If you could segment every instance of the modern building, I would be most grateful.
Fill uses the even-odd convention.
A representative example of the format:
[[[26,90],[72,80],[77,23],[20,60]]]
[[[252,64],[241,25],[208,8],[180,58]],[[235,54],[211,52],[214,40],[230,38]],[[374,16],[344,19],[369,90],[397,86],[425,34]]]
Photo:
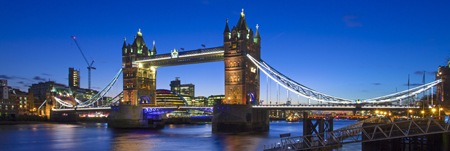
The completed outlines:
[[[212,95],[210,96],[209,96],[207,101],[205,105],[212,106],[212,105],[222,103],[225,99],[225,95]]]
[[[176,77],[176,79],[170,83],[171,91],[175,92],[183,96],[195,97],[195,85],[191,84],[185,84],[181,85],[181,80],[180,82],[179,77]]]
[[[163,89],[160,89],[156,90],[156,105],[159,106],[173,106],[171,105],[180,106],[189,105],[189,103],[180,95],[172,91]],[[140,103],[139,101],[140,104],[148,104],[148,103],[144,101],[150,101],[142,98]]]
[[[77,70],[73,69],[75,68],[69,68],[69,87],[75,87],[80,88],[80,74],[79,72],[81,71]]]

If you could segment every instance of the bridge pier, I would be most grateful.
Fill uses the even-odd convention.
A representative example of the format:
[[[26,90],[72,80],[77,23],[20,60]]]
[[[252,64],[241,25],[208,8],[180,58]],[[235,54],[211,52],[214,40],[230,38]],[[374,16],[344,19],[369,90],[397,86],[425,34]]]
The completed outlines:
[[[212,120],[212,133],[237,133],[241,132],[262,131],[269,131],[269,112],[266,110],[261,110],[253,109],[251,105],[226,104],[222,104],[218,105],[214,105],[213,112],[214,116]]]
[[[135,106],[127,104],[120,104],[119,106],[115,106],[111,107],[111,112],[109,116],[108,117],[108,127],[115,128],[141,128],[158,129],[162,129],[164,128],[165,114],[145,114],[145,113],[142,106]]]

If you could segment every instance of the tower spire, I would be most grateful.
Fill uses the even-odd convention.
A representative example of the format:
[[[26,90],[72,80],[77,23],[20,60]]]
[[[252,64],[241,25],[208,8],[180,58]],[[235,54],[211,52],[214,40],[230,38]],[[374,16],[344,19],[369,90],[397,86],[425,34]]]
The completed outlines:
[[[141,29],[139,27],[139,31],[137,33],[138,36],[142,36]]]
[[[249,30],[249,29],[245,20],[245,15],[243,11],[245,9],[242,9],[241,15],[239,20],[236,26],[236,28],[239,30],[237,31],[242,30]]]
[[[257,23],[256,28],[257,30],[256,31],[255,38],[260,38],[259,29],[259,25]]]
[[[226,26],[224,32],[225,33],[229,33],[230,31],[228,24],[228,17],[226,20]]]
[[[152,55],[156,55],[155,41],[153,41],[153,46],[151,55],[152,53]]]
[[[124,48],[126,47],[126,37],[124,37],[123,49]]]

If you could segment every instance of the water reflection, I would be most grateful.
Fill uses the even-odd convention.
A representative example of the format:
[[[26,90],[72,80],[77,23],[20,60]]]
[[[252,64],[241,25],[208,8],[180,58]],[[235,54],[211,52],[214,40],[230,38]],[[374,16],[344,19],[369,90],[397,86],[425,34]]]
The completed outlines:
[[[165,129],[159,130],[133,129],[115,129],[107,128],[107,124],[101,123],[71,125],[65,124],[46,124],[24,125],[0,125],[0,150],[68,150],[66,151],[91,150],[97,151],[108,150],[120,151],[127,150],[193,150],[197,151],[208,150],[262,150],[264,145],[275,143],[280,141],[279,134],[284,133],[292,133],[292,137],[302,135],[302,123],[290,123],[284,122],[271,122],[270,132],[258,133],[226,134],[211,134],[211,124],[197,125],[166,125]],[[357,121],[335,121],[334,125],[336,129]],[[360,145],[344,145],[344,147],[337,150],[360,150]]]

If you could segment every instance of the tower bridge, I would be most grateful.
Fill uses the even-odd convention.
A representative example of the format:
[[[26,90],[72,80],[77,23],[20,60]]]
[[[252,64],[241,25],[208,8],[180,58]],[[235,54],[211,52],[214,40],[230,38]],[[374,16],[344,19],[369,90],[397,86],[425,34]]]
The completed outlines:
[[[213,106],[205,107],[193,107],[213,112],[213,132],[248,131],[267,131],[269,127],[269,114],[268,110],[277,109],[322,110],[370,110],[376,108],[396,109],[400,110],[420,108],[416,106],[410,106],[400,105],[407,99],[413,97],[420,93],[432,89],[437,86],[444,88],[442,82],[444,78],[440,78],[435,81],[404,91],[379,97],[357,101],[333,96],[322,93],[305,86],[281,73],[261,59],[261,39],[257,25],[255,33],[247,24],[245,15],[243,11],[237,24],[230,29],[227,19],[223,35],[223,46],[185,51],[171,50],[171,53],[157,54],[155,41],[151,47],[147,46],[140,30],[135,37],[132,44],[128,44],[125,38],[122,48],[122,68],[109,84],[95,96],[87,101],[81,102],[77,99],[75,104],[56,98],[48,98],[45,110],[56,112],[64,112],[70,110],[84,110],[81,108],[89,108],[109,91],[118,79],[119,75],[123,72],[123,91],[112,100],[105,103],[104,107],[111,112],[108,118],[111,127],[153,127],[165,117],[155,114],[147,114],[154,110],[176,110],[188,108],[183,106],[171,107],[158,107],[156,99],[156,76],[157,68],[191,64],[223,61],[225,66],[225,86],[225,99],[218,102]],[[288,106],[278,105],[260,105],[260,74],[264,74],[269,78],[288,90],[309,100],[307,105],[292,105]],[[369,104],[385,103],[387,102],[398,102],[398,106],[374,106]],[[310,100],[326,103],[329,105],[311,105]],[[442,72],[438,77],[446,77],[447,72]]]

